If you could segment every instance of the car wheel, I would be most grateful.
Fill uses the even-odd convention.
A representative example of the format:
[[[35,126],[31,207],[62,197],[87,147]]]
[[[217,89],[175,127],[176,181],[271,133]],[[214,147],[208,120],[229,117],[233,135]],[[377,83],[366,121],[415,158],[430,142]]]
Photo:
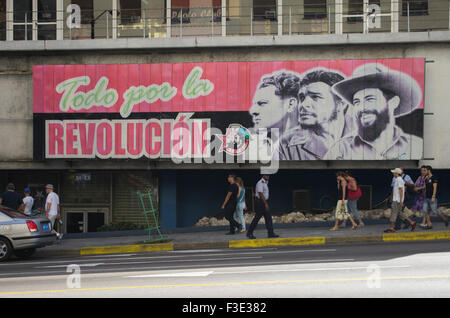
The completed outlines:
[[[10,243],[6,238],[0,237],[0,262],[2,261],[6,261],[10,257],[12,250],[11,244]]]
[[[16,250],[14,251],[14,255],[18,258],[24,259],[28,258],[32,256],[36,250],[35,248],[29,248],[31,249]]]

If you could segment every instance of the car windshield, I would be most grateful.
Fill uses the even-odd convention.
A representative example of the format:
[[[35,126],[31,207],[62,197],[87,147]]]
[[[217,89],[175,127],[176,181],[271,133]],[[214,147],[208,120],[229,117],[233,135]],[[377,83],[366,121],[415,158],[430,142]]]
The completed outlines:
[[[4,206],[0,206],[0,212],[12,218],[26,218],[28,217],[24,214],[18,211],[16,211]]]

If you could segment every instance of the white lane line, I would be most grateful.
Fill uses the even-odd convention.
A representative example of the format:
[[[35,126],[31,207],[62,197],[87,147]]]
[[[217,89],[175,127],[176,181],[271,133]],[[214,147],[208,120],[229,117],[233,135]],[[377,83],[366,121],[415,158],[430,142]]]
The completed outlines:
[[[109,255],[102,255],[102,257],[113,258],[125,257],[134,256],[138,254],[121,254],[117,255],[115,254],[111,254]],[[88,258],[90,258],[88,259],[94,258],[99,256],[96,255],[85,255],[87,256],[83,256]]]
[[[105,269],[87,269],[83,270],[83,273],[93,273],[97,272],[110,273],[117,273],[123,271],[123,272],[138,271],[157,269],[164,269],[166,270],[182,268],[208,268],[212,269],[227,266],[225,267],[240,266],[254,266],[275,265],[294,264],[312,262],[320,263],[335,262],[341,262],[356,261],[353,259],[336,259],[334,260],[316,260],[273,262],[232,263],[215,264],[213,265],[210,264],[206,265],[181,265],[163,266],[141,267],[133,267],[115,268],[105,271]],[[36,271],[32,272],[24,272],[4,273],[0,273],[0,276],[17,275],[27,275],[34,274],[32,275],[53,274],[60,274],[66,272],[57,271],[45,272]]]
[[[240,274],[255,273],[282,272],[286,272],[309,271],[330,271],[353,270],[367,270],[368,266],[363,266],[359,267],[348,267],[332,268],[334,267],[326,268],[316,268],[294,269],[285,269],[263,270],[240,271],[234,271],[214,272],[214,275]],[[409,265],[399,265],[397,266],[379,266],[380,269],[388,269],[409,268],[413,266]]]
[[[175,277],[205,277],[211,275],[219,275],[242,274],[265,273],[269,273],[273,272],[277,273],[286,272],[321,271],[335,271],[358,270],[367,270],[368,266],[361,266],[359,267],[340,267],[318,268],[308,268],[286,269],[260,270],[236,271],[227,271],[219,272],[215,271],[205,272],[195,272],[177,273],[173,273],[142,275],[126,276],[126,278],[142,278]],[[379,266],[380,269],[389,269],[410,268],[412,265],[401,265],[397,266]]]
[[[205,254],[172,255],[156,256],[150,256],[132,257],[125,259],[128,260],[158,259],[165,258],[181,258],[185,256],[193,257],[218,256],[234,255],[271,254],[285,254],[306,253],[311,252],[315,253],[320,252],[336,252],[336,249],[317,249],[315,250],[293,250],[271,251],[255,251],[243,252],[231,251],[228,253],[217,253],[205,255]],[[108,261],[111,259],[103,257],[111,257],[107,255],[105,255],[100,258],[85,258],[86,256],[74,259],[55,261],[29,262],[16,262],[6,263],[0,264],[0,266],[32,265],[53,264],[66,264],[79,263],[93,261]],[[137,255],[135,254],[129,254],[132,255]]]
[[[166,260],[168,261],[161,260],[163,261],[158,261],[134,262],[130,262],[110,263],[106,263],[94,264],[97,265],[102,265],[106,266],[121,265],[142,264],[163,263],[181,262],[179,261],[181,260]],[[225,258],[217,258],[203,259],[183,260],[183,262],[194,262],[215,261],[239,260],[250,259],[259,259],[263,258],[261,256],[257,257],[256,256],[254,257],[247,257]],[[65,267],[67,267],[63,265],[59,265],[55,266],[47,266],[33,267],[36,269],[46,268]],[[87,266],[90,264],[83,264],[79,266]]]
[[[127,278],[158,278],[165,277],[163,278],[178,277],[206,277],[215,272],[212,271],[208,271],[210,272],[195,272],[175,273],[160,274],[150,275],[141,275],[131,276],[127,276]]]
[[[96,267],[101,265],[105,265],[105,263],[90,263],[88,264],[69,264],[72,265],[76,265],[80,267]],[[34,268],[66,268],[69,266],[67,265],[52,265],[54,266],[50,266],[36,267]]]
[[[188,254],[193,253],[201,253],[218,252],[223,250],[217,249],[206,249],[204,250],[181,250],[169,251],[172,253],[184,253]]]

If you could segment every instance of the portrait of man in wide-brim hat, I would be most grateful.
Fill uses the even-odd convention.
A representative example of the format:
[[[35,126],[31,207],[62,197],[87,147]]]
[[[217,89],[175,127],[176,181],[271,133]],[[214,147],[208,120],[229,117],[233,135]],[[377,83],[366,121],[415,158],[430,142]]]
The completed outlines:
[[[408,74],[387,68],[384,64],[376,63],[367,63],[356,68],[350,78],[334,85],[332,89],[339,96],[353,105],[352,110],[356,125],[356,129],[353,135],[342,139],[332,147],[327,155],[327,159],[356,159],[360,160],[395,159],[421,159],[423,150],[423,140],[419,137],[404,133],[402,129],[396,125],[396,118],[410,113],[421,105],[423,94],[418,82]]]

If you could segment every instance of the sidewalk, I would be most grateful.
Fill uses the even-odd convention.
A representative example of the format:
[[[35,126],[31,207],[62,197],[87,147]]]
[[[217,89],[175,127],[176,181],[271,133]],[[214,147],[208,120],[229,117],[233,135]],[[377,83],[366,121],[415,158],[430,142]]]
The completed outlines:
[[[198,231],[187,233],[167,233],[168,241],[162,243],[144,244],[148,236],[143,235],[133,236],[86,238],[67,238],[52,246],[40,249],[35,254],[42,256],[65,256],[126,253],[179,250],[213,249],[220,248],[248,248],[253,247],[276,246],[318,245],[331,244],[382,242],[414,241],[423,240],[450,240],[450,228],[446,228],[442,222],[435,222],[432,230],[424,230],[419,227],[413,232],[409,230],[401,230],[393,234],[384,234],[383,231],[389,226],[386,224],[370,224],[361,229],[351,230],[350,224],[345,228],[335,232],[329,231],[329,223],[319,227],[304,226],[286,227],[275,227],[275,232],[281,237],[276,239],[267,239],[267,233],[264,226],[260,224],[255,232],[256,240],[248,240],[245,233],[241,233],[229,236],[225,234],[227,230],[223,227],[216,230]]]

